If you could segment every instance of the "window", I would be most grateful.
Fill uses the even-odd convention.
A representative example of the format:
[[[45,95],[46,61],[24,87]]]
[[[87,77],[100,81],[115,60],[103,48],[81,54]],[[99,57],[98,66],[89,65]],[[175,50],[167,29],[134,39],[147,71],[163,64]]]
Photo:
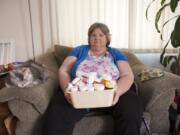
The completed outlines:
[[[54,42],[62,45],[71,46],[76,46],[82,44],[87,44],[87,32],[90,25],[95,22],[102,22],[108,25],[111,31],[112,39],[111,46],[120,48],[137,49],[152,49],[150,50],[157,49],[161,49],[163,45],[162,41],[160,39],[160,35],[156,31],[154,25],[154,19],[155,13],[159,3],[155,4],[151,8],[150,15],[150,21],[146,20],[145,13],[148,3],[152,0],[55,0],[51,4],[52,16],[53,32],[56,37]],[[168,31],[165,37],[168,37]]]

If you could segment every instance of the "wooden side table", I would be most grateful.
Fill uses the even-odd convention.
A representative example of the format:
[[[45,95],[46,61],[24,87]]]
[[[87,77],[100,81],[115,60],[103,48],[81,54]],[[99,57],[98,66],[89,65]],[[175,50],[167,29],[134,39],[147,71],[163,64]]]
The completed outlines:
[[[7,108],[7,103],[1,103],[0,101],[0,135],[7,135],[7,133],[6,128],[4,124],[4,119],[9,115],[8,106]],[[5,85],[4,78],[2,77],[0,77],[0,91]]]
[[[1,121],[0,123],[0,135],[7,135],[7,132],[5,127],[4,124],[3,125]]]
[[[10,116],[12,116],[12,115],[8,107],[8,103],[6,102],[2,102],[4,103],[0,102],[0,135],[9,135],[9,133],[6,127],[4,122],[6,121],[4,120]],[[1,77],[3,76],[0,76],[0,91],[4,86],[5,88],[5,82],[4,79],[5,81],[5,76]]]
[[[8,135],[8,133],[5,126],[4,121],[4,119],[10,115],[10,112],[8,108],[7,102],[3,103],[0,103],[0,135]]]
[[[0,119],[3,119],[6,115],[7,112],[9,112],[8,106],[6,101],[5,103],[0,102]],[[0,76],[0,91],[4,86],[5,88],[5,76]]]

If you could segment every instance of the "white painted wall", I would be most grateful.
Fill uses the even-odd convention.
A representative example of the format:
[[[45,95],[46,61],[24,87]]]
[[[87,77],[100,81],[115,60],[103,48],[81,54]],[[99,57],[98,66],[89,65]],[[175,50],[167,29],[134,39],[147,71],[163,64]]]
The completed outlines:
[[[32,46],[34,42],[34,48],[35,56],[37,56],[45,52],[50,48],[52,47],[51,40],[49,18],[49,0],[29,0],[30,2],[32,22],[33,36],[33,41],[32,38],[31,29],[30,16],[29,9],[28,0],[0,0],[0,41],[3,40],[13,40],[15,48],[15,60],[18,61],[23,61],[34,58],[33,57],[33,51]]]
[[[32,57],[32,53],[30,29],[29,19],[28,8],[27,0],[0,0],[0,40],[13,40],[15,48],[15,60],[22,61]]]

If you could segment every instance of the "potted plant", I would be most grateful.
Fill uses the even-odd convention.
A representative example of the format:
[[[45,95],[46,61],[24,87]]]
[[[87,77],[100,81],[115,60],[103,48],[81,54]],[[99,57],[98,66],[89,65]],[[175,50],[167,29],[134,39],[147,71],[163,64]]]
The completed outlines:
[[[163,24],[161,30],[159,27],[159,21],[163,12],[165,12],[166,7],[167,8],[170,8],[169,12],[172,12],[174,15],[179,5],[180,8],[180,0],[157,0],[162,3],[159,9],[156,14],[155,19],[155,27],[158,33],[160,33],[161,40],[163,40],[163,34],[162,34],[164,26],[167,24],[171,21],[175,19],[175,24],[173,29],[171,33],[171,35],[168,40],[167,40],[162,52],[161,51],[160,59],[160,63],[165,67],[170,64],[170,70],[174,73],[180,75],[180,14],[174,16],[170,18]],[[177,55],[173,55],[169,54],[166,53],[166,49],[168,45],[170,45],[174,46],[172,47],[177,49],[178,53]],[[146,10],[146,17],[148,20],[148,12],[149,8],[156,0],[152,0],[149,4]]]

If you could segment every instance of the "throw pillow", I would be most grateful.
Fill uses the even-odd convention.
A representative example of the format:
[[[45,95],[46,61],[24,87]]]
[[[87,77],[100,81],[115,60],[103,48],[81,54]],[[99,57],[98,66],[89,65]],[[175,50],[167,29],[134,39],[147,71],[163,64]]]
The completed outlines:
[[[156,78],[160,77],[164,75],[164,72],[160,69],[154,68],[152,69],[143,69],[139,75],[140,79],[142,82],[150,80]]]
[[[68,56],[69,52],[74,48],[60,45],[55,45],[54,48],[54,53],[59,66],[61,65],[64,60],[64,59]]]

